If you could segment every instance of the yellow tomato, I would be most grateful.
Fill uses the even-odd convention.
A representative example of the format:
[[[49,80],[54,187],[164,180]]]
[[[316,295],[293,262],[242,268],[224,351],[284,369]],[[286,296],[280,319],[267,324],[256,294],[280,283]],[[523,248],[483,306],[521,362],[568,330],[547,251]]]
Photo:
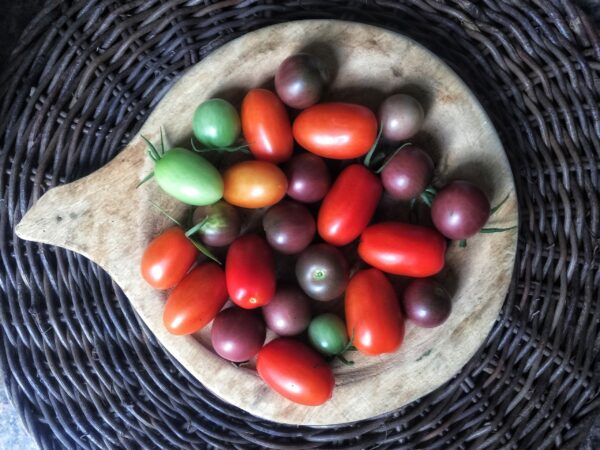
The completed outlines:
[[[274,164],[266,161],[251,160],[238,163],[227,169],[223,176],[224,186],[224,197],[227,202],[233,205],[245,208],[260,208],[270,206],[277,203],[285,196],[287,189],[287,178],[281,169]]]

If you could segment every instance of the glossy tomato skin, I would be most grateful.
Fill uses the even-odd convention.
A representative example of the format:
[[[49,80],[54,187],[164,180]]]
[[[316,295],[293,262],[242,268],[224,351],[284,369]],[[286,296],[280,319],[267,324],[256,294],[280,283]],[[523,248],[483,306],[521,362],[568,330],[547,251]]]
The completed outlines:
[[[293,133],[297,143],[307,150],[322,157],[334,159],[352,159],[366,154],[375,142],[378,130],[377,120],[372,111],[361,105],[346,103],[321,103],[304,110],[295,120],[293,126]]]
[[[332,370],[326,362],[317,352],[301,342],[290,338],[277,338],[266,345],[258,352],[257,365],[257,370],[260,377],[273,389],[281,395],[290,400],[297,403],[310,406],[321,405],[331,398],[335,382]]]
[[[377,355],[396,351],[403,342],[405,328],[402,313],[392,285],[382,272],[376,269],[359,270],[351,279],[346,292],[345,301],[346,320],[348,336],[353,336],[353,344],[361,352],[368,355]]]
[[[322,202],[318,215],[318,231],[320,236],[329,243],[338,246],[342,246],[348,244],[358,237],[368,224],[372,217],[379,202],[383,189],[379,178],[361,164],[354,164],[347,167],[341,172]]]
[[[227,291],[224,272],[217,264],[211,262],[200,265],[190,272],[173,290],[167,300],[163,315],[163,322],[168,331],[173,334],[180,335],[190,334],[198,331],[214,319],[227,300]]]
[[[196,259],[198,252],[196,248],[186,236],[183,230],[178,227],[172,227],[167,230],[150,242],[142,257],[141,266],[141,272],[143,277],[149,285],[156,289],[170,289],[179,283],[184,277]]]
[[[268,161],[276,164],[285,161],[291,157],[293,149],[293,136],[289,117],[284,105],[274,92],[264,89],[251,89],[246,95],[242,103],[241,113],[243,134],[249,146],[250,150],[256,159]]]
[[[234,303],[243,308],[252,309],[268,304],[274,296],[276,287],[276,279],[274,259],[272,251],[265,240],[257,235],[247,234],[235,240],[229,247],[226,259],[226,271],[227,288],[229,295]]]
[[[252,209],[265,207],[273,205],[277,203],[285,196],[288,185],[287,178],[281,169],[271,162],[251,160],[237,163],[227,169],[223,175],[224,189],[224,197],[227,202],[235,206]]]
[[[431,276],[442,270],[445,262],[446,240],[439,232],[431,228],[397,222],[384,222],[367,227],[362,234],[358,249],[359,256],[370,265],[388,273],[419,278]]]

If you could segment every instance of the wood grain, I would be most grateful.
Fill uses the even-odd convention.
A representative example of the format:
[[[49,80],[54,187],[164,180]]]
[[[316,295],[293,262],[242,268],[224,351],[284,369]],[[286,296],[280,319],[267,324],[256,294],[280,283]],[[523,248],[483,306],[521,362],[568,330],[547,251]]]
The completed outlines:
[[[168,334],[161,324],[165,294],[147,287],[139,273],[139,263],[144,247],[169,223],[149,205],[151,200],[180,215],[184,208],[162,193],[153,181],[136,190],[135,185],[152,169],[139,134],[112,162],[86,178],[51,190],[34,205],[15,230],[21,238],[63,247],[85,255],[105,269],[125,292],[133,306],[164,346],[215,395],[257,416],[284,423],[320,425],[346,423],[384,414],[429,393],[456,374],[484,341],[501,308],[513,270],[517,231],[473,237],[465,250],[452,245],[447,254],[448,267],[440,277],[453,291],[453,313],[445,325],[429,331],[408,325],[405,343],[397,353],[379,357],[354,356],[355,366],[335,366],[336,386],[332,400],[321,407],[306,407],[293,404],[267,388],[251,367],[238,369],[213,354],[205,330],[197,336],[179,337]],[[156,141],[162,125],[173,143],[188,143],[191,136],[191,119],[195,108],[202,100],[219,95],[238,103],[245,89],[269,84],[278,64],[289,54],[307,48],[323,56],[338,70],[328,96],[333,99],[359,102],[375,108],[386,95],[397,92],[413,93],[426,107],[424,130],[415,138],[436,160],[439,182],[459,177],[475,180],[495,204],[514,189],[511,172],[501,144],[483,109],[458,77],[429,51],[403,36],[371,26],[339,21],[298,21],[257,30],[225,45],[188,71],[167,94],[139,132]],[[516,225],[518,220],[516,198],[510,195],[508,202],[492,217],[490,226]],[[390,211],[402,207],[388,202]]]

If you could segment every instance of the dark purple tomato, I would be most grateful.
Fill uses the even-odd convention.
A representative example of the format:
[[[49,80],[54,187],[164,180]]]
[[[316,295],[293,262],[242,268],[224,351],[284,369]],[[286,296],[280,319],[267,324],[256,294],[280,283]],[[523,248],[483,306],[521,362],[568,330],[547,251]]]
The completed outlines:
[[[387,163],[381,173],[381,177],[384,188],[391,196],[399,200],[409,200],[419,196],[427,188],[431,181],[433,176],[434,166],[433,162],[429,155],[420,148],[413,145],[409,145],[399,150]]]
[[[307,328],[311,319],[311,307],[310,300],[299,288],[289,286],[279,288],[269,304],[264,306],[262,309],[263,316],[268,328],[281,336],[291,336],[299,334]]]
[[[204,221],[204,224],[198,232],[203,243],[210,246],[220,247],[228,245],[236,239],[240,233],[241,223],[240,216],[237,208],[229,204],[223,200],[213,204],[196,208],[193,215],[193,223],[197,224]]]
[[[414,322],[418,326],[428,328],[436,327],[444,323],[452,311],[451,298],[445,289],[438,283],[431,279],[418,279],[410,282],[405,290],[403,300],[403,308],[407,318]]]
[[[287,193],[291,198],[304,203],[313,203],[322,200],[329,190],[331,183],[331,177],[328,169],[323,159],[316,155],[309,153],[302,153],[292,157],[290,161],[286,164],[285,171],[288,178],[288,188]]]
[[[324,88],[329,79],[329,75],[326,69],[317,57],[306,53],[298,53],[287,58],[281,63],[275,75],[275,86],[277,94],[284,103],[293,108],[300,109],[306,108],[316,103],[320,98]]]
[[[316,300],[323,301],[330,301],[340,296],[344,291],[348,283],[349,273],[347,261],[339,250],[333,246],[328,244],[314,244],[306,249],[298,258],[296,265],[296,274],[297,280],[300,286],[308,296]]]
[[[235,306],[221,311],[214,320],[211,331],[211,340],[215,352],[225,359],[234,362],[241,362],[249,360],[258,353],[264,343],[266,335],[266,330],[262,319],[257,312],[240,308]]]
[[[387,98],[381,105],[379,109],[379,123],[381,124],[383,137],[392,142],[397,142],[408,139],[418,132],[422,125],[424,120],[424,112],[422,107],[418,101],[409,95],[401,94],[397,94]]]
[[[305,249],[312,241],[315,235],[316,229],[315,221],[309,210],[304,205],[289,201],[282,201],[269,209],[263,218],[263,226],[267,240],[273,249],[286,254],[293,254],[298,253]]]
[[[431,210],[431,218],[438,231],[448,238],[455,240],[464,240],[478,233],[488,220],[490,213],[490,203],[484,193],[475,185],[466,181],[453,181],[440,190],[433,199]]]

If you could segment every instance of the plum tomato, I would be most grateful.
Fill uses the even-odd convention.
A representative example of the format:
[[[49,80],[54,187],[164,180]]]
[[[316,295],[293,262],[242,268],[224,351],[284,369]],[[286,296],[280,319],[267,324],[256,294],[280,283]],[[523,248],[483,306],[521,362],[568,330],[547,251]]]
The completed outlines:
[[[166,328],[170,333],[178,335],[187,335],[198,331],[214,319],[227,300],[227,290],[224,271],[214,262],[209,262],[200,265],[191,271],[171,292],[166,302],[163,317],[163,322]]]
[[[290,338],[278,338],[268,343],[259,351],[256,365],[258,373],[265,383],[278,393],[291,401],[304,405],[313,406],[321,405],[331,398],[335,383],[333,371],[320,354],[300,341]]]
[[[367,227],[362,233],[358,249],[358,254],[366,263],[383,271],[393,274],[419,278],[431,276],[442,270],[445,262],[446,241],[444,237],[434,229],[421,226],[396,222],[384,222]]]
[[[247,234],[236,239],[230,246],[227,253],[225,269],[227,288],[229,295],[234,303],[243,308],[251,309],[266,305],[270,302],[275,293],[276,285],[274,256],[271,249],[264,239],[254,234]]]
[[[285,161],[291,157],[293,149],[293,138],[290,120],[284,105],[274,93],[265,89],[251,89],[246,95],[242,103],[241,113],[243,133],[252,154],[259,160],[269,161],[276,164]]]
[[[233,205],[245,208],[260,208],[273,205],[280,201],[285,195],[287,190],[287,178],[280,168],[274,164],[264,161],[249,160],[251,161],[243,161],[228,168],[223,175],[224,187],[224,197],[227,202]]]
[[[293,126],[293,134],[298,144],[307,150],[322,157],[334,159],[350,159],[359,157],[367,153],[375,142],[378,132],[377,120],[372,111],[363,106],[355,104],[338,102],[317,104],[301,112],[295,120]]]
[[[196,248],[193,244],[185,235],[184,231],[178,227],[171,227],[150,242],[143,254],[141,264],[141,273],[146,282],[155,289],[170,289],[179,283],[184,277],[197,258],[198,252]]]
[[[361,352],[368,355],[375,355],[393,352],[397,350],[403,342],[405,326],[399,303],[391,283],[382,272],[376,269],[369,269],[356,272],[349,282],[345,298],[346,323],[348,335],[352,337],[354,346]]]
[[[378,205],[382,192],[382,186],[378,177],[361,164],[352,164],[344,169],[339,175],[324,199],[319,210],[317,224],[319,234],[326,242],[338,246],[346,245],[358,238],[370,221]]]

